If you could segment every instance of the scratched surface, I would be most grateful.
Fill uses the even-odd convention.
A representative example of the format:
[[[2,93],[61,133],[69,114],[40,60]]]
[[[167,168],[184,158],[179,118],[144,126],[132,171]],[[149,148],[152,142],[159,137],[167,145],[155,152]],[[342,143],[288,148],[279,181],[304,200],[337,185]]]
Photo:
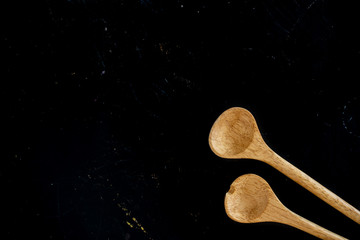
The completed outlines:
[[[230,107],[241,106],[253,112],[266,142],[279,154],[360,210],[359,178],[360,164],[360,92],[356,83],[360,76],[359,14],[354,4],[318,0],[262,1],[222,1],[148,0],[130,1],[64,0],[60,1],[9,1],[0,9],[4,26],[1,32],[2,60],[1,83],[1,130],[2,144],[0,168],[2,211],[1,239],[131,239],[263,239],[269,237],[276,239],[316,239],[309,235],[289,227],[272,223],[250,224],[235,223],[226,216],[223,205],[224,196],[233,180],[244,173],[256,173],[268,181],[281,201],[290,209],[314,222],[350,239],[360,239],[360,227],[316,198],[270,167],[251,160],[232,161],[219,159],[210,150],[206,139],[212,124],[220,113]]]

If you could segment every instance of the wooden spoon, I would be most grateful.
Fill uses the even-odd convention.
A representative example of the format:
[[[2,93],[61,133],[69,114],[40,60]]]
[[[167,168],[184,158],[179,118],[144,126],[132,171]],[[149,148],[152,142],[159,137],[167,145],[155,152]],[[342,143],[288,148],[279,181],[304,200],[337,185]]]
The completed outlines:
[[[246,174],[237,178],[231,185],[230,190],[226,193],[225,200],[225,209],[228,216],[233,220],[242,223],[274,222],[276,222],[292,226],[308,233],[321,239],[343,240],[346,239],[296,214],[285,207],[276,196],[267,182],[262,178],[254,174]]]
[[[278,155],[271,149],[267,145],[262,138],[254,118],[250,112],[243,108],[235,107],[227,110],[219,116],[213,125],[209,137],[209,143],[212,150],[215,154],[223,158],[236,159],[243,158],[260,160],[272,166],[302,186],[327,203],[360,225],[360,212],[355,208],[345,201],[324,187],[316,181]]]

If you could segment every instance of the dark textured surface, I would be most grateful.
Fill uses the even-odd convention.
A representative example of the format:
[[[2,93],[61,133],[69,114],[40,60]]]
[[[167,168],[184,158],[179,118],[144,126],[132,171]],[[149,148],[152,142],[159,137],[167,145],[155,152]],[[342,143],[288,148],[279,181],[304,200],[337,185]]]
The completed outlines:
[[[208,133],[217,116],[229,107],[240,106],[252,111],[267,143],[282,156],[359,209],[360,131],[360,95],[356,81],[359,77],[360,50],[358,29],[359,17],[355,6],[334,1],[171,1],[116,1],[79,0],[49,1],[10,1],[1,8],[3,27],[1,32],[2,60],[1,81],[2,144],[0,174],[3,224],[0,239],[199,239],[316,239],[291,227],[271,223],[257,224],[243,224],[232,222],[224,213],[223,198],[233,180],[244,173],[255,173],[267,180],[283,203],[297,213],[349,239],[360,239],[360,227],[264,163],[247,160],[231,161],[218,158],[211,152],[207,142]]]

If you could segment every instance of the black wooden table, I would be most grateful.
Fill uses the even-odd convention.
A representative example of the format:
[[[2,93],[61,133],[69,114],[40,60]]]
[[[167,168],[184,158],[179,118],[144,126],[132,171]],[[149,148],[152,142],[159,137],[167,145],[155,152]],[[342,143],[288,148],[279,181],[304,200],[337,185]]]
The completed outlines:
[[[245,107],[254,114],[265,140],[273,150],[354,206],[360,208],[359,182],[360,158],[360,93],[358,89],[360,54],[358,27],[359,17],[355,4],[324,1],[227,1],[159,1],[151,0],[129,1],[66,0],[60,1],[8,1],[1,7],[3,28],[1,32],[2,58],[1,82],[2,144],[0,167],[2,213],[5,223],[1,228],[1,239],[172,239],[316,239],[294,228],[273,223],[243,224],[234,222],[226,216],[223,205],[224,196],[233,180],[244,173],[255,173],[267,180],[281,201],[290,209],[308,219],[349,239],[360,239],[360,227],[269,166],[252,160],[224,160],[214,155],[208,145],[208,133],[215,119],[226,109],[235,106]]]

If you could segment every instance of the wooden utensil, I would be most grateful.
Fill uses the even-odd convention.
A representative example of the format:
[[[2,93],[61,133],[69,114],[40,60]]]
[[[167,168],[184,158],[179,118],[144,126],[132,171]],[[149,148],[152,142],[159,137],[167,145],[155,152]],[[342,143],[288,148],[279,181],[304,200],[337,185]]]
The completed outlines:
[[[324,187],[316,181],[278,155],[271,149],[267,145],[264,141],[258,128],[255,120],[252,114],[244,108],[235,107],[227,110],[218,117],[211,129],[209,137],[209,143],[212,150],[218,156],[223,158],[236,159],[243,158],[260,160],[272,166],[302,186],[327,203],[360,225],[360,212],[355,208],[345,201]]]
[[[321,239],[332,240],[343,240],[346,239],[294,213],[284,206],[276,196],[267,182],[262,178],[254,174],[246,174],[237,178],[231,185],[230,190],[226,193],[225,200],[225,209],[228,216],[233,220],[242,223],[274,222],[276,222],[292,226],[308,233]]]

